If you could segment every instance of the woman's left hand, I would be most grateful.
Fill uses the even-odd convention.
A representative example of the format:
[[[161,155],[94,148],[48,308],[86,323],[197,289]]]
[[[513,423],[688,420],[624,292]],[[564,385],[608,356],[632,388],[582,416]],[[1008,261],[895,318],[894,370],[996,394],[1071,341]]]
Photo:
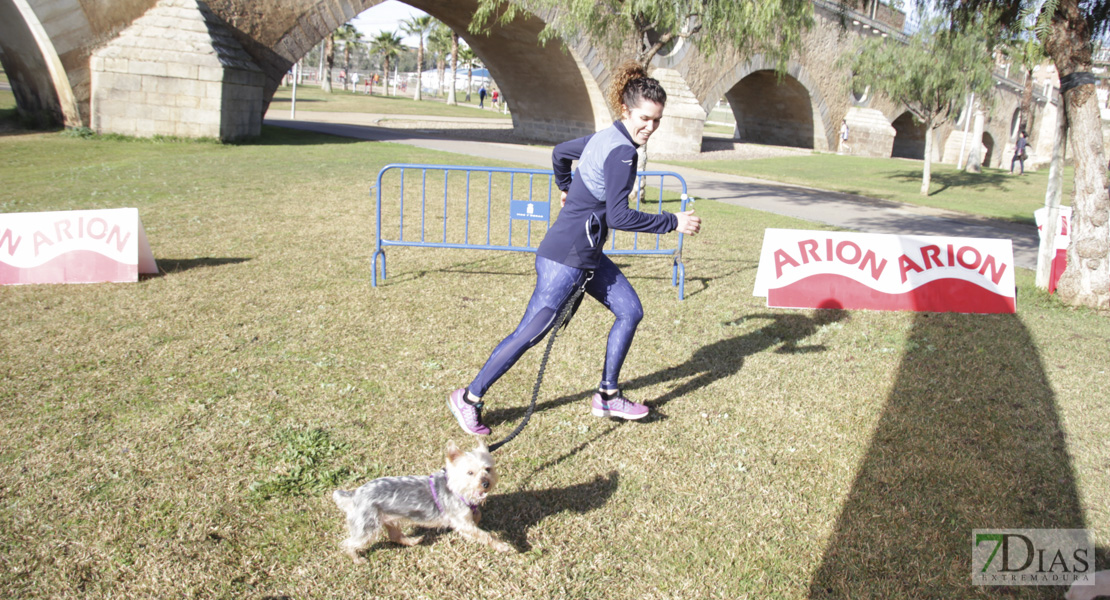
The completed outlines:
[[[700,230],[701,218],[694,215],[693,209],[685,212],[674,213],[678,220],[676,231],[683,234],[690,235],[696,235]]]

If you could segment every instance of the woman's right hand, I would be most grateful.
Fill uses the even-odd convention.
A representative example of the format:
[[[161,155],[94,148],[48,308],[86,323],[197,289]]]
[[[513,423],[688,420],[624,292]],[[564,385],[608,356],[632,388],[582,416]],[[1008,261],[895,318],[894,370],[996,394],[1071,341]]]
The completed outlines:
[[[700,231],[701,221],[700,217],[694,215],[694,210],[675,213],[678,223],[676,230],[680,233],[688,235],[695,235]]]

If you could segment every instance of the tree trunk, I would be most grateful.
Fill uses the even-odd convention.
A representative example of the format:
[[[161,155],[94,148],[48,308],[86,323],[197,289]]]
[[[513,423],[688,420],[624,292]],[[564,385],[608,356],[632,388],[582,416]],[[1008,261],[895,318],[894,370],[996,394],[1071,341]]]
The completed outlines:
[[[1041,233],[1035,284],[1039,288],[1048,290],[1050,281],[1052,263],[1056,255],[1055,240],[1062,190],[1062,177],[1064,146],[1066,142],[1067,130],[1066,113],[1061,106],[1057,113],[1058,126],[1056,128],[1045,200],[1047,216]]]
[[[383,82],[384,84],[385,96],[389,97],[390,93],[389,88],[389,83],[390,61],[388,57],[384,57],[384,78]]]
[[[1045,41],[1045,49],[1054,62],[1060,75],[1073,161],[1075,195],[1072,202],[1071,242],[1067,251],[1067,268],[1059,280],[1058,295],[1067,304],[1110,309],[1110,194],[1106,188],[1105,159],[1095,81],[1091,73],[1090,31],[1079,7],[1079,0],[1061,0],[1051,21],[1050,30]]]
[[[459,35],[452,31],[452,42],[450,68],[451,72],[450,83],[447,100],[447,105],[457,105],[456,90],[456,78],[458,63]]]
[[[424,51],[423,38],[421,38],[418,48],[417,63],[417,79],[415,87],[414,100],[418,101],[422,100],[422,76],[424,60]]]
[[[981,173],[982,169],[982,143],[985,126],[985,112],[979,108],[975,108],[973,114],[973,119],[972,134],[970,140],[970,147],[967,160],[966,171],[970,173]]]
[[[1023,91],[1020,109],[1020,122],[1019,131],[1031,132],[1031,120],[1034,85],[1033,69],[1028,69],[1026,72],[1025,83]],[[1013,131],[1010,135],[1014,135]]]
[[[344,80],[343,88],[346,92],[348,84],[352,82],[352,78],[349,41],[344,45],[344,69],[346,76]],[[353,84],[352,89],[353,91]]]
[[[437,91],[437,96],[442,95],[443,91],[443,87],[445,75],[446,65],[445,57],[437,58],[437,68],[439,81]]]
[[[925,132],[925,139],[924,160],[921,189],[920,194],[928,197],[931,180],[931,168],[933,139],[934,135],[932,119],[926,123]]]
[[[325,70],[322,85],[322,91],[328,93],[332,93],[332,72],[334,65],[334,38],[330,35],[325,38]]]

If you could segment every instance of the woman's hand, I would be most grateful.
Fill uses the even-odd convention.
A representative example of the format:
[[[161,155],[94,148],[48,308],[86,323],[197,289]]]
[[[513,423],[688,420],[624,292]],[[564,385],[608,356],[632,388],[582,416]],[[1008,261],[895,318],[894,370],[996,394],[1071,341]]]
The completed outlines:
[[[696,235],[700,230],[701,221],[700,217],[694,215],[694,211],[690,210],[682,212],[675,213],[678,223],[676,230],[680,233],[688,235]]]
[[[561,207],[565,207],[567,195],[567,191],[561,191],[560,205]]]

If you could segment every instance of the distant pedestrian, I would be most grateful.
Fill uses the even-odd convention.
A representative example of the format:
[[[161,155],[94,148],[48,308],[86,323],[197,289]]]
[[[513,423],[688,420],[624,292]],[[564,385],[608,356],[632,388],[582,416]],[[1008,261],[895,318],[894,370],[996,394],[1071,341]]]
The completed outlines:
[[[1024,175],[1024,161],[1026,157],[1026,149],[1028,144],[1025,131],[1021,131],[1015,145],[1015,152],[1012,159],[1010,171],[1012,175],[1014,171],[1014,163],[1016,162],[1020,164],[1020,175]]]
[[[499,95],[499,91],[495,89],[492,93],[492,105],[495,110],[498,108]]]
[[[839,153],[850,153],[850,147],[848,142],[850,131],[845,119],[843,119],[840,131],[840,148]]]
[[[483,86],[478,90],[479,100],[479,108],[484,108],[484,101],[487,94],[487,89]]]

